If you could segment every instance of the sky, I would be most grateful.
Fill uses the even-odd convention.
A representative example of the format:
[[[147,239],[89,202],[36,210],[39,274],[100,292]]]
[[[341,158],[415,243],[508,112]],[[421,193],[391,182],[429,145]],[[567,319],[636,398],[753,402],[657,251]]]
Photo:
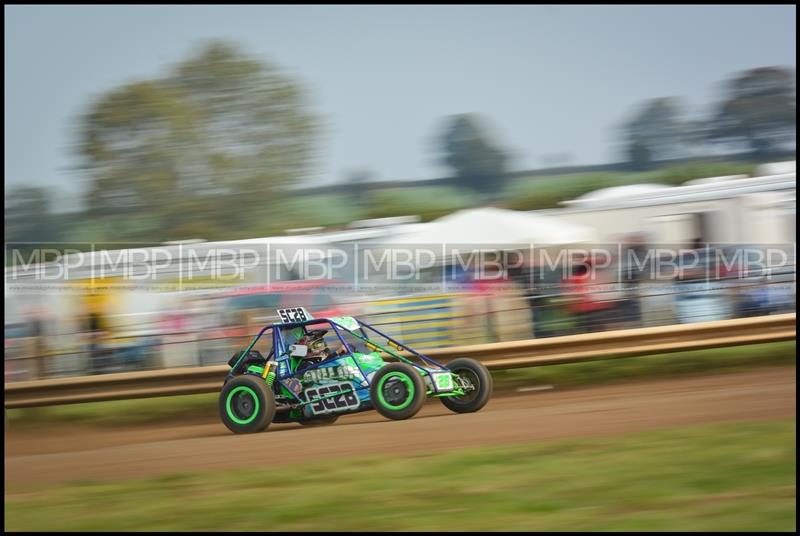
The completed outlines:
[[[323,117],[324,130],[310,183],[342,182],[353,170],[368,170],[377,180],[411,180],[445,176],[446,170],[439,162],[436,140],[447,115],[469,112],[482,113],[498,143],[511,151],[515,171],[546,166],[549,155],[569,154],[571,164],[597,164],[618,161],[617,127],[643,99],[666,96],[683,96],[691,114],[706,115],[719,94],[721,82],[737,71],[768,65],[796,66],[796,6],[215,6],[5,6],[5,188],[20,184],[53,186],[68,199],[84,186],[75,154],[76,127],[93,98],[124,83],[158,76],[209,39],[229,39],[257,58],[274,62],[306,87],[312,109]]]

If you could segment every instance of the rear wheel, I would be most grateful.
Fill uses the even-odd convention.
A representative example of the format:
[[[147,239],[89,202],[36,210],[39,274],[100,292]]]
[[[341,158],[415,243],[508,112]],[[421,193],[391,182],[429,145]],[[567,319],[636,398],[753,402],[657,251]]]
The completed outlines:
[[[221,419],[228,429],[235,433],[250,433],[263,431],[269,426],[275,414],[276,406],[274,395],[261,378],[251,375],[243,375],[232,378],[225,383],[219,397],[219,408]]]
[[[466,413],[478,411],[488,403],[493,391],[493,382],[492,377],[487,368],[480,362],[467,358],[458,358],[447,364],[447,368],[459,378],[459,382],[465,386],[465,394],[461,396],[444,397],[440,398],[445,407],[456,413]]]
[[[374,407],[381,415],[394,420],[403,420],[414,416],[424,405],[427,393],[424,381],[414,368],[404,363],[392,363],[384,366],[377,371],[373,377],[370,389],[370,396]]]

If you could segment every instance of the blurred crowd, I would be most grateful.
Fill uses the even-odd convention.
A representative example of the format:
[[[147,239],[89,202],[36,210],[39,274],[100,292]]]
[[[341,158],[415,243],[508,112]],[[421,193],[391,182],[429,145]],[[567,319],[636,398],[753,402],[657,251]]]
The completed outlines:
[[[748,270],[740,265],[719,265],[718,257],[698,240],[685,254],[696,254],[700,261],[669,276],[653,277],[650,263],[624,262],[631,256],[582,258],[569,264],[567,268],[536,265],[477,267],[452,266],[445,269],[456,287],[445,292],[394,293],[391,297],[342,292],[323,283],[298,282],[280,291],[256,287],[241,287],[215,293],[187,294],[168,307],[124,322],[97,308],[80,312],[72,333],[60,333],[52,311],[41,305],[28,308],[20,322],[5,324],[5,382],[185,366],[221,365],[266,324],[279,321],[275,309],[302,305],[317,317],[356,315],[407,343],[424,350],[438,347],[526,339],[773,314],[796,310],[794,261],[780,270]],[[624,247],[644,252],[648,244],[633,239]]]

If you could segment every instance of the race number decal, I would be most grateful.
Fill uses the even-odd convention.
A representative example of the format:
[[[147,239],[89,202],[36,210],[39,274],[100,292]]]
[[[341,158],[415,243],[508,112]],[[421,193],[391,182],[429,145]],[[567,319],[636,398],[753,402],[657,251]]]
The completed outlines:
[[[446,392],[454,390],[454,386],[451,374],[448,371],[443,373],[432,373],[431,376],[433,378],[437,393],[438,392]]]
[[[295,308],[278,309],[277,312],[283,323],[303,322],[314,318],[302,307],[297,307]]]
[[[317,399],[322,399],[311,404],[312,414],[318,414],[328,413],[357,408],[360,403],[359,398],[355,395],[353,384],[349,382],[308,389],[305,392],[306,396],[306,400],[311,401]]]

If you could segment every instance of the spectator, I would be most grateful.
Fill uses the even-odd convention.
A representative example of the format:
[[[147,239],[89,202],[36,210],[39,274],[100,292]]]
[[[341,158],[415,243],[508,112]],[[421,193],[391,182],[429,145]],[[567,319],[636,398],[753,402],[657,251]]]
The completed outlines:
[[[592,261],[588,259],[581,263],[573,265],[570,276],[564,281],[565,291],[572,296],[569,305],[572,315],[578,320],[577,325],[578,332],[606,331],[607,313],[612,304],[602,298],[598,292],[592,288],[596,283]]]

